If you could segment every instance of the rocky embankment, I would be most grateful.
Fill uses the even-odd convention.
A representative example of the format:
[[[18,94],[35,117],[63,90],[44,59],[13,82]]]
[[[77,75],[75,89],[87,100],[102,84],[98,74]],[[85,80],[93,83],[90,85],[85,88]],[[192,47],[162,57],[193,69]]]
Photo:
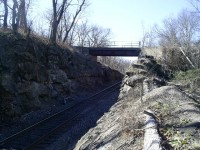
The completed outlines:
[[[118,102],[111,107],[110,111],[100,118],[97,122],[96,127],[91,129],[79,140],[73,150],[138,150],[143,149],[145,126],[145,121],[144,110],[151,109],[155,114],[156,120],[158,123],[158,130],[161,141],[160,146],[166,149],[200,149],[200,119],[199,115],[200,113],[199,104],[197,100],[193,98],[173,84],[168,82],[168,80],[171,76],[169,71],[163,69],[161,65],[157,64],[153,57],[139,58],[138,62],[132,65],[123,80]]]
[[[118,81],[123,77],[120,73],[88,58],[82,56],[69,47],[62,47],[48,44],[48,40],[33,36],[28,37],[18,34],[14,35],[9,31],[0,31],[0,107],[0,122],[5,122],[32,111],[63,103],[63,98],[76,94],[78,92],[94,88],[94,86],[100,86],[110,82]]]

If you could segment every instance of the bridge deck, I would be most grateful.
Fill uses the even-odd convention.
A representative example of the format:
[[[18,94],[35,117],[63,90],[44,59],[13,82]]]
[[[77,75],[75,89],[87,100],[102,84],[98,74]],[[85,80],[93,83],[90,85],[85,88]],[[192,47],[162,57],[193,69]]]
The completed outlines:
[[[88,50],[89,50],[89,54],[93,56],[139,56],[140,52],[141,52],[141,48],[137,47],[89,47]]]

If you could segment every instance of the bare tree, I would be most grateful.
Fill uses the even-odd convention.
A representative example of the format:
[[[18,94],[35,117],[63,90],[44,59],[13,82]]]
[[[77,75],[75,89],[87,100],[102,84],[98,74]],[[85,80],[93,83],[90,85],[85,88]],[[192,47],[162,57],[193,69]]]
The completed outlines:
[[[12,8],[7,5],[11,10],[12,12],[12,27],[14,32],[17,32],[19,28],[26,32],[27,32],[28,27],[27,24],[27,15],[29,7],[31,3],[31,0],[13,0],[12,7]]]
[[[85,43],[86,45],[88,41],[88,37],[90,30],[90,26],[88,25],[88,21],[87,20],[78,25],[76,31],[77,35],[77,39],[78,43],[77,44],[81,46],[85,46]]]
[[[73,41],[75,34],[75,27],[83,11],[86,7],[87,6],[86,1],[87,0],[82,0],[76,1],[72,0],[70,1],[66,1],[66,6],[63,10],[63,12],[58,25],[57,26],[57,33],[56,30],[54,31],[57,35],[54,37],[54,41],[56,36],[59,42],[71,44],[73,43]],[[53,37],[52,32],[51,33],[51,37]],[[53,17],[55,15],[54,13]],[[53,20],[52,24],[54,22]]]
[[[26,5],[25,0],[20,0],[18,11],[18,17],[19,21],[18,25],[19,23],[19,28],[23,29],[26,33],[27,31],[27,20]]]
[[[3,27],[5,30],[8,26],[7,19],[8,21],[8,1],[7,0],[3,0],[4,6],[4,16]]]
[[[85,21],[80,24],[78,24],[76,29],[77,37],[77,41],[78,41],[77,45],[87,47],[87,46],[92,47],[102,47],[106,46],[109,42],[111,38],[111,33],[110,29],[100,27],[100,26],[93,25],[89,25],[88,21]],[[100,56],[98,56],[98,61],[108,66],[121,72],[121,73],[125,73],[126,69],[130,66],[130,62],[129,62],[122,58],[118,57]]]
[[[191,5],[192,5],[195,10],[194,12],[196,13],[200,13],[200,0],[188,0]]]
[[[102,47],[108,44],[108,43],[110,39],[111,32],[110,29],[105,29],[101,27],[97,26],[91,26],[90,33],[89,31],[88,38],[89,46],[94,47]]]
[[[147,31],[145,31],[144,25],[143,27],[143,36],[141,42],[141,46],[144,48],[152,48],[157,46],[157,43],[155,33],[153,27],[151,30]],[[156,27],[155,25],[154,27]]]
[[[182,70],[184,70],[190,67],[190,65],[186,59],[185,55],[186,56],[192,61],[194,60],[193,49],[194,44],[198,39],[199,29],[200,23],[197,15],[186,10],[184,10],[180,12],[176,18],[169,18],[164,20],[163,25],[162,27],[156,27],[156,32],[160,42],[160,46],[164,47],[164,53],[163,58],[165,59],[165,63],[172,68],[176,70],[178,68]],[[183,54],[181,50],[180,52],[180,48],[181,46],[183,51],[184,50],[185,57]]]
[[[76,30],[75,28],[77,42],[76,44],[80,46],[100,47],[106,46],[109,42],[111,38],[111,30],[108,28],[103,28],[99,26],[95,25],[89,25],[88,21],[83,21],[82,23],[77,25]]]
[[[62,43],[66,43],[70,45],[72,45],[74,43],[75,33],[76,28],[77,20],[72,23],[70,20],[71,20],[71,15],[68,14],[70,13],[66,13],[63,15],[63,19],[61,21],[59,26],[58,27],[57,35],[58,41]]]
[[[77,3],[78,7],[75,13],[72,18],[72,20],[70,24],[66,29],[65,27],[65,35],[63,39],[63,42],[66,42],[67,38],[68,39],[70,31],[71,31],[75,24],[77,20],[78,15],[80,14],[82,10],[85,5],[85,1],[87,0],[81,0],[83,1],[79,4],[78,5]],[[66,16],[65,18],[65,22],[67,23]]]
[[[200,46],[200,42],[199,42],[200,40],[198,39],[197,38],[194,44],[193,42],[193,45],[190,51],[192,52],[190,54],[192,55],[190,56],[192,59],[194,63],[195,61],[195,67],[196,65],[199,69],[200,65],[200,58],[199,60],[200,56],[200,49],[199,51]],[[196,17],[197,18],[197,22],[199,23],[200,11],[200,0],[188,0],[191,5],[193,6],[194,10],[191,11],[192,15]],[[197,30],[199,33],[200,29],[199,26]],[[195,36],[198,37],[199,39],[199,36]]]
[[[51,32],[50,39],[52,43],[56,43],[57,34],[58,26],[63,16],[64,12],[67,8],[70,5],[67,2],[67,0],[63,0],[62,4],[59,7],[58,0],[52,0],[53,8],[53,17],[51,27]]]
[[[160,41],[160,45],[165,46],[172,46],[176,45],[183,46],[188,46],[188,44],[192,44],[196,39],[197,35],[199,32],[199,21],[198,16],[197,16],[190,12],[186,10],[182,10],[178,15],[177,18],[169,18],[164,20],[163,22],[163,26],[159,28],[160,27],[155,27],[158,38],[159,36]]]
[[[197,15],[187,11],[188,10],[183,10],[178,16],[177,20],[178,22],[179,38],[180,47],[181,46],[185,48],[186,52],[190,52],[192,46],[195,42],[196,38],[197,40],[197,35],[199,34],[199,30],[200,24],[199,19]]]
[[[19,23],[17,16],[17,12],[18,4],[17,0],[13,0],[12,14],[12,28],[14,33],[16,33],[18,29],[18,21]]]
[[[154,26],[154,28],[158,38],[159,38],[159,42],[161,46],[170,47],[168,46],[173,46],[177,44],[178,44],[178,33],[177,20],[173,18],[168,18],[163,21],[163,27]]]

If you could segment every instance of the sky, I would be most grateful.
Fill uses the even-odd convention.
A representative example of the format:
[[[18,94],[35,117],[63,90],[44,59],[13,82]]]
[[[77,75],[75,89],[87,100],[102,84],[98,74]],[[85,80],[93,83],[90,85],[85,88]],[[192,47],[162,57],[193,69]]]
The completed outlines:
[[[89,5],[86,9],[85,15],[84,15],[87,19],[89,23],[100,26],[104,28],[110,28],[112,33],[111,40],[114,41],[127,41],[136,42],[141,41],[144,31],[148,31],[154,24],[162,25],[163,20],[169,17],[176,17],[179,12],[184,9],[191,9],[192,7],[188,0],[86,0],[89,1]],[[36,20],[40,20],[40,26],[44,24],[44,20],[39,18],[45,18],[44,12],[48,9],[52,7],[52,0],[35,0],[35,2],[33,10],[37,10],[35,17]],[[127,60],[133,60],[133,57],[126,57]]]
[[[182,9],[186,8],[191,7],[190,3],[186,0],[92,0],[89,9],[89,19],[92,23],[97,24],[106,28],[110,28],[113,34],[114,40],[123,41],[137,41],[141,39],[143,35],[144,30],[148,30],[152,26],[155,24],[161,24],[164,19],[170,16],[176,16]]]
[[[171,16],[176,16],[182,9],[187,8],[192,8],[188,0],[89,0],[89,5],[86,10],[86,14],[85,15],[90,23],[106,28],[110,28],[112,33],[112,41],[140,41],[143,35],[144,31],[146,31],[155,24],[161,24],[164,19]],[[52,4],[52,0],[38,0],[37,4],[34,6],[38,9],[37,13],[36,18],[44,16],[42,11],[46,10],[47,8],[51,8]]]

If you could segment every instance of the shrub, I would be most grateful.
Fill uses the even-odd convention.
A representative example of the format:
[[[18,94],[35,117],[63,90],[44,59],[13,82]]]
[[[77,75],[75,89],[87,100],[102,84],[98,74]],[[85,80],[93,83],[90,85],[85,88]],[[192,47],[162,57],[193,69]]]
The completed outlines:
[[[181,52],[178,47],[173,47],[171,48],[163,48],[163,54],[162,63],[169,69],[173,71],[182,70],[180,71],[185,71],[189,69],[190,67],[190,65],[185,57]]]

